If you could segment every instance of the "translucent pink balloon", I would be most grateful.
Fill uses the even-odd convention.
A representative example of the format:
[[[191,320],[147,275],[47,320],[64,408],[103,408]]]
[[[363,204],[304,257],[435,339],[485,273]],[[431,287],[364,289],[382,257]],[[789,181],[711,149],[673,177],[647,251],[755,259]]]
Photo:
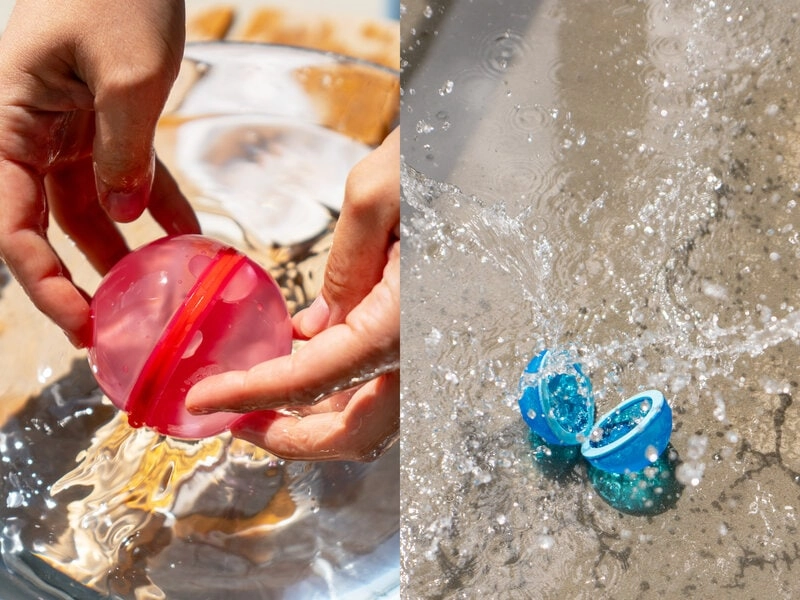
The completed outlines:
[[[205,377],[226,371],[244,369],[291,351],[292,326],[283,296],[273,278],[253,261],[231,247],[200,235],[188,235],[160,239],[129,254],[111,269],[100,284],[92,302],[94,330],[88,359],[99,385],[116,406],[128,413],[129,423],[135,427],[147,426],[163,434],[181,438],[201,438],[224,432],[241,414],[219,413],[199,416],[189,414],[184,405],[188,388]]]

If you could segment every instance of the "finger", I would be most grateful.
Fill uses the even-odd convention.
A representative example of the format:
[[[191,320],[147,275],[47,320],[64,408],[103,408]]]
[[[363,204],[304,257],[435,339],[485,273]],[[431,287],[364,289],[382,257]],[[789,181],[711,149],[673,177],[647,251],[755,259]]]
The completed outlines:
[[[396,243],[383,278],[344,323],[328,328],[310,340],[295,353],[259,364],[247,371],[231,371],[204,379],[191,388],[187,397],[186,405],[190,412],[202,413],[223,410],[238,412],[315,403],[331,393],[353,387],[387,370],[394,370],[399,359],[399,250]]]
[[[313,414],[332,412],[341,412],[347,405],[355,393],[362,387],[359,386],[330,395],[323,400],[314,404],[304,406],[292,407],[292,413],[301,417]]]
[[[327,261],[320,298],[309,310],[295,320],[295,326],[305,337],[312,337],[326,326],[342,322],[347,314],[360,302],[380,279],[382,270],[386,262],[386,252],[394,236],[399,219],[399,130],[394,130],[382,145],[357,164],[348,176],[343,207],[336,226],[330,254]]]
[[[199,234],[201,229],[195,213],[187,199],[181,192],[177,183],[167,168],[156,158],[155,175],[148,210],[168,235],[193,234]]]
[[[101,142],[96,139],[93,150],[96,187],[100,203],[112,219],[118,222],[125,223],[133,221],[140,216],[147,206],[153,181],[155,154],[152,147],[138,148],[133,144],[114,132],[111,124],[100,124],[109,118],[105,115],[98,114],[98,128],[97,135],[104,135],[105,139]],[[109,140],[116,136],[120,141],[120,145],[128,149],[128,154],[117,154],[116,150]],[[143,135],[145,139],[153,139],[147,125],[143,125]],[[114,124],[119,127],[123,125]]]
[[[98,272],[104,274],[117,262],[129,252],[126,241],[114,223],[98,203],[94,182],[93,170],[90,157],[78,163],[73,163],[65,167],[51,170],[45,179],[47,199],[52,213],[66,235],[72,239]]]
[[[399,388],[399,372],[392,372],[369,382],[360,388],[341,412],[316,413],[300,418],[280,414],[273,411],[262,411],[249,414],[238,420],[231,429],[233,435],[255,444],[282,458],[294,460],[375,460],[398,438],[400,415]]]
[[[0,213],[0,254],[35,305],[61,327],[76,346],[83,346],[89,344],[91,333],[89,304],[85,296],[74,286],[66,269],[47,240],[47,210],[42,182],[32,170],[12,161],[0,159],[0,196],[3,200],[3,209]]]
[[[157,122],[175,76],[162,63],[162,56],[155,53],[138,57],[133,62],[129,57],[117,64],[109,63],[114,56],[93,56],[88,62],[88,83],[95,93],[95,136],[93,147],[97,188],[101,204],[115,221],[129,222],[141,215],[148,203],[155,170],[154,135]]]
[[[186,399],[187,409],[192,413],[201,414],[223,410],[242,413],[269,408],[299,406],[316,403],[328,394],[350,388],[379,374],[386,361],[386,349],[360,339],[345,325],[337,325],[322,332],[295,353],[262,363],[246,371],[230,371],[204,379],[191,388]],[[360,367],[360,373],[353,373],[356,365]]]
[[[386,253],[396,225],[399,221],[399,130],[388,136],[381,146],[359,163],[351,172],[348,178],[343,208],[335,230],[333,243],[326,267],[325,280],[323,284],[324,295],[331,310],[331,323],[339,323],[360,302],[380,279],[386,260]]]

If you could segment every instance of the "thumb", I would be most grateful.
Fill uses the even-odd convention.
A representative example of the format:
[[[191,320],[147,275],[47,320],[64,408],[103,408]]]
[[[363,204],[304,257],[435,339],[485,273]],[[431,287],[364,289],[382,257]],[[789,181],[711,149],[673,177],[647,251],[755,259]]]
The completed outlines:
[[[155,168],[155,153],[153,147],[155,126],[162,104],[147,106],[132,106],[128,100],[134,95],[129,94],[127,99],[121,93],[114,101],[108,101],[105,108],[96,101],[95,134],[93,149],[94,172],[99,201],[111,218],[118,222],[130,222],[139,217],[147,207]]]
[[[388,254],[396,237],[400,218],[399,198],[400,194],[399,166],[400,144],[399,130],[395,129],[381,144],[354,167],[348,176],[342,210],[334,232],[331,250],[327,260],[321,293],[317,300],[307,309],[297,314],[294,321],[295,328],[303,337],[313,337],[324,328],[344,321],[348,313],[364,299],[381,278],[388,259]]]
[[[150,45],[139,52],[135,59],[110,52],[100,53],[94,47],[88,82],[94,93],[95,133],[93,144],[94,169],[99,201],[112,219],[119,222],[129,222],[140,216],[147,206],[153,181],[155,166],[154,140],[156,125],[165,104],[180,63],[180,58],[154,50]]]
[[[180,67],[185,37],[185,8],[183,2],[165,2],[157,0],[140,0],[121,2],[110,0],[72,0],[67,3],[46,3],[53,10],[59,7],[68,14],[63,20],[71,25],[74,39],[71,45],[75,73],[87,86],[94,98],[94,117],[93,162],[98,195],[101,204],[113,220],[124,222],[135,220],[147,207],[155,169],[153,144],[156,124]]]

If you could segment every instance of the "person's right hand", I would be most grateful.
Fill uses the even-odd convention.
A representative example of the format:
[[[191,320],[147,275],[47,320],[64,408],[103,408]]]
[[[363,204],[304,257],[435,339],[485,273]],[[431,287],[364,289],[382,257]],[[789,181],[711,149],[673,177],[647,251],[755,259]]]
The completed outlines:
[[[294,353],[270,360],[243,371],[230,371],[205,378],[190,389],[185,403],[190,412],[200,414],[222,410],[248,413],[231,426],[231,434],[258,445],[279,457],[294,460],[375,460],[399,438],[400,414],[400,241],[400,132],[398,128],[350,171],[320,294],[313,304],[293,317],[296,337],[309,341]]]
[[[0,40],[0,255],[37,307],[63,329],[75,346],[87,345],[91,329],[87,296],[77,288],[46,237],[50,212],[97,270],[103,274],[129,250],[114,222],[132,222],[147,208],[168,234],[200,232],[196,217],[166,169],[156,160],[153,148],[154,130],[181,63],[185,34],[184,4],[177,0],[72,0],[66,2],[47,0],[18,0]]]

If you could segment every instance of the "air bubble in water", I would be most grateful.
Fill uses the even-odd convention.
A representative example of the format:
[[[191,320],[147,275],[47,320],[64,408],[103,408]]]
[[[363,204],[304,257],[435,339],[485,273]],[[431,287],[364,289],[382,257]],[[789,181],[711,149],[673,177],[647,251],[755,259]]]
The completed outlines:
[[[726,420],[726,408],[724,400],[721,395],[715,394],[714,400],[715,402],[715,407],[713,411],[714,416],[718,421],[723,422]]]
[[[553,537],[549,535],[541,535],[538,539],[538,544],[539,548],[545,550],[549,550],[553,548],[555,541]]]
[[[424,120],[419,120],[416,125],[416,129],[417,133],[422,133],[427,134],[432,132],[435,128]]]
[[[694,487],[698,486],[702,478],[705,468],[705,463],[700,460],[706,452],[708,441],[708,437],[704,435],[691,435],[688,440],[685,462],[679,465],[676,471],[676,476],[677,480],[685,485]]]
[[[448,371],[445,375],[445,380],[455,385],[459,384],[459,378],[456,373],[452,371]]]
[[[8,494],[6,501],[7,508],[17,508],[25,505],[25,499],[22,493],[18,491],[14,490]]]
[[[676,471],[676,479],[681,483],[685,485],[695,487],[700,484],[704,472],[705,464],[703,463],[691,463],[687,462],[679,465]]]
[[[719,300],[727,300],[728,296],[727,292],[727,288],[723,285],[717,283],[713,283],[707,280],[704,280],[701,285],[702,292],[707,296]]]
[[[37,378],[38,382],[43,384],[47,382],[51,378],[53,374],[53,370],[51,366],[47,365],[40,365],[37,370]]]
[[[432,328],[430,333],[425,337],[425,345],[428,350],[433,350],[441,342],[442,336],[441,331],[436,328]]]
[[[708,437],[704,435],[693,435],[689,437],[686,456],[688,460],[698,460],[703,456],[707,448],[708,442]]]

